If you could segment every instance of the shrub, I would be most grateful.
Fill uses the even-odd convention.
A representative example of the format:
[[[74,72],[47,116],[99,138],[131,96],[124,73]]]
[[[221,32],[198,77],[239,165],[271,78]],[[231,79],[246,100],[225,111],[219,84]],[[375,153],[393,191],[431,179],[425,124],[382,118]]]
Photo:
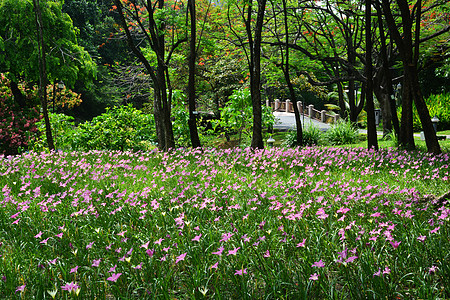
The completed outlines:
[[[27,106],[25,107],[20,107],[13,97],[10,85],[10,81],[2,74],[0,74],[0,154],[9,155],[14,155],[28,150],[28,146],[34,132],[38,131],[35,123],[41,118],[37,108],[37,101],[38,101],[36,89],[27,89],[24,83],[19,84],[19,88],[26,98]]]
[[[430,117],[437,116],[440,120],[438,124],[438,130],[446,130],[450,129],[450,105],[449,107],[450,99],[450,93],[445,94],[431,95],[426,99],[426,103],[429,109]]]
[[[315,126],[311,123],[310,125],[303,130],[303,144],[308,146],[319,145],[320,142],[323,134],[317,126]],[[298,146],[297,139],[296,129],[292,129],[294,130],[289,130],[285,137],[285,140],[283,141],[283,145],[287,147],[293,147]]]
[[[120,107],[108,108],[106,113],[96,117],[91,121],[80,124],[75,132],[74,137],[73,144],[75,148],[89,150],[101,150],[105,149],[110,150],[147,150],[150,146],[149,142],[154,144],[156,138],[153,115],[145,114],[129,105]]]
[[[427,105],[429,112],[431,118],[436,115],[440,120],[437,127],[438,130],[446,130],[450,129],[450,106],[447,104],[450,103],[450,93],[445,94],[431,95],[425,100]],[[415,132],[422,131],[422,125],[415,105],[413,105],[413,128]],[[402,110],[400,106],[398,109],[399,119],[401,119],[401,112]]]
[[[77,129],[74,123],[74,118],[70,116],[63,114],[49,113],[49,117],[51,126],[52,134],[56,150],[74,150],[77,148],[75,143],[74,138],[78,134]],[[38,130],[38,135],[31,144],[32,149],[37,152],[44,151],[47,147],[47,139],[45,131],[45,122],[46,121],[42,120],[36,123]]]
[[[214,129],[221,128],[228,133],[238,133],[239,144],[243,139],[248,141],[251,139],[252,127],[252,107],[250,90],[246,88],[233,91],[233,94],[229,97],[230,101],[226,105],[226,106],[220,109],[221,113],[220,120],[213,123]],[[268,128],[272,128],[275,122],[275,118],[272,113],[271,108],[264,105],[262,107],[262,126]]]
[[[325,135],[325,138],[328,144],[333,145],[339,145],[356,143],[358,140],[358,131],[353,124],[349,121],[345,121],[339,120],[338,122],[332,125]]]
[[[322,138],[323,133],[322,132],[318,127],[313,125],[314,124],[310,124],[303,133],[303,140],[304,144],[310,146],[319,144]]]

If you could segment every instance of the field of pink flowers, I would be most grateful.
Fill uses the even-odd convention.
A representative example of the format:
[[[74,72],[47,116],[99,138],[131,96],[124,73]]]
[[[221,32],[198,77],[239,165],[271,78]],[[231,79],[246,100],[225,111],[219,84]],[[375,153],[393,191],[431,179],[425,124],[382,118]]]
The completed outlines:
[[[196,150],[180,149],[169,153],[151,152],[141,153],[104,151],[40,154],[32,153],[0,159],[0,298],[25,299],[135,299],[279,299],[434,299],[450,297],[450,271],[449,206],[447,201],[436,202],[436,197],[449,191],[449,154],[434,156],[418,152],[410,153],[387,149],[376,152],[363,149],[329,148],[275,149],[253,151],[249,149],[218,150],[212,149]]]

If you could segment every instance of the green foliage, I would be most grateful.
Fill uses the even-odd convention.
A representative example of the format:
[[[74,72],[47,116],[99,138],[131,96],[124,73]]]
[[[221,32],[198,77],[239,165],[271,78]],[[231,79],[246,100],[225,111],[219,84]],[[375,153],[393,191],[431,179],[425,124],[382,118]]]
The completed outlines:
[[[47,74],[50,81],[63,80],[69,87],[73,86],[78,79],[87,85],[93,80],[96,72],[96,66],[87,51],[77,43],[78,30],[74,27],[70,16],[62,12],[62,1],[40,1],[43,21],[45,47],[47,51]],[[14,0],[5,0],[0,2],[0,35],[4,43],[5,55],[0,55],[0,71],[10,71],[12,79],[23,78],[31,82],[38,82],[38,57],[35,21],[35,16],[31,0],[18,1]]]
[[[185,106],[186,98],[185,94],[178,90],[174,90],[172,96],[172,112],[173,122],[172,122],[174,134],[175,141],[178,146],[185,147],[189,147],[191,143],[190,140],[190,132],[188,124],[189,117],[189,113]]]
[[[220,109],[221,113],[220,120],[216,121],[213,125],[215,129],[220,128],[227,133],[238,134],[238,142],[240,143],[243,138],[250,138],[252,130],[252,110],[251,97],[249,89],[245,88],[239,90],[235,90],[229,98],[230,100],[226,106]],[[274,125],[275,119],[270,108],[264,105],[262,108],[262,127],[271,127]]]
[[[430,112],[430,116],[432,117],[436,115],[440,120],[438,124],[438,130],[446,130],[450,129],[450,105],[449,107],[450,99],[450,93],[445,93],[447,94],[432,95],[425,100],[427,104]]]
[[[19,87],[26,97],[29,106],[25,107],[20,107],[14,100],[10,86],[10,81],[2,74],[0,74],[0,154],[12,155],[20,153],[28,149],[29,143],[32,136],[37,129],[35,124],[39,120],[40,116],[37,107],[37,93],[36,88],[26,88],[24,83],[20,84]]]
[[[321,141],[323,133],[322,132],[319,128],[320,127],[315,126],[311,123],[303,132],[303,140],[304,144],[309,146],[318,145]]]
[[[77,134],[77,130],[74,123],[74,118],[70,116],[64,114],[50,113],[49,111],[49,118],[51,126],[52,134],[56,150],[73,150],[77,148],[74,142],[74,138]],[[47,138],[45,132],[45,122],[43,119],[36,124],[38,128],[37,137],[32,141],[31,147],[34,151],[41,152],[47,150]]]
[[[446,130],[450,129],[450,108],[448,104],[450,103],[450,93],[445,94],[430,95],[425,101],[429,110],[430,118],[437,116],[439,120],[437,127],[438,131]],[[422,131],[422,125],[416,108],[413,104],[413,128],[415,132]],[[398,109],[399,118],[401,119],[401,114],[402,110],[400,106]]]
[[[308,127],[304,127],[302,134],[303,134],[303,144],[309,146],[319,145],[321,142],[323,138],[323,134],[321,130],[316,126],[311,123]],[[288,131],[282,144],[287,147],[293,147],[298,146],[297,139],[296,129],[295,129]]]
[[[105,149],[114,150],[146,150],[151,147],[151,143],[156,141],[154,118],[149,114],[145,114],[129,105],[111,108],[107,108],[106,113],[96,117],[91,121],[80,124],[75,134],[73,143],[77,149],[94,150],[94,149],[101,150]]]
[[[330,129],[326,132],[325,137],[327,144],[332,145],[337,145],[350,144],[354,143],[358,141],[358,135],[359,137],[358,131],[352,123],[348,121],[339,120],[336,124],[331,125]]]

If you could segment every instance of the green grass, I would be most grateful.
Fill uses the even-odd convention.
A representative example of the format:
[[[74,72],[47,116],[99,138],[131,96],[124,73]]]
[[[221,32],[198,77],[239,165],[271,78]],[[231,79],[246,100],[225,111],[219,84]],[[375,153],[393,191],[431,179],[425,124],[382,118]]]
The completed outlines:
[[[449,154],[435,156],[420,152],[408,152],[385,149],[375,152],[359,148],[306,147],[293,149],[277,148],[269,150],[231,149],[175,150],[169,153],[101,151],[42,154],[31,153],[0,161],[0,299],[112,299],[395,299],[441,299],[450,297],[450,279],[449,206],[436,201],[436,197],[449,190]]]

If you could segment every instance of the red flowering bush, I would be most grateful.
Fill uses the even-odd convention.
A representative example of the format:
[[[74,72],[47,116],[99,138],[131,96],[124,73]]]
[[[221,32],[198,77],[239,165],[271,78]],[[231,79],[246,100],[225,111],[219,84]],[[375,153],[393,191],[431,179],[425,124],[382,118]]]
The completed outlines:
[[[0,154],[9,155],[14,155],[27,150],[29,142],[37,130],[35,123],[40,120],[40,114],[37,108],[38,101],[37,90],[36,88],[28,88],[25,84],[21,83],[19,84],[19,88],[26,99],[26,107],[21,107],[14,99],[11,89],[10,81],[2,74],[0,74]]]

